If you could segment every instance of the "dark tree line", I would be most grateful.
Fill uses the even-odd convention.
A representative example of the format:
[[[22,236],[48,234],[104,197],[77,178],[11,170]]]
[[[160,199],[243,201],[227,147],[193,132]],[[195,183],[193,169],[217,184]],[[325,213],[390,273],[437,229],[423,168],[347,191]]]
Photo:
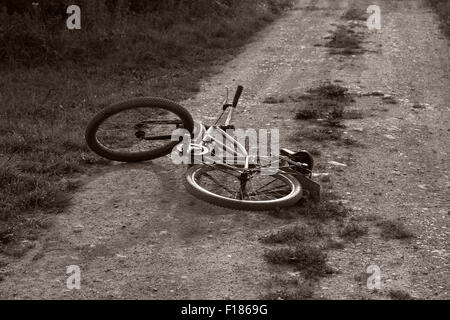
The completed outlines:
[[[108,10],[113,11],[120,5],[124,9],[128,10],[135,13],[140,13],[148,11],[173,11],[187,9],[197,11],[203,11],[208,9],[225,9],[239,2],[236,0],[223,0],[219,1],[205,0],[167,0],[163,1],[159,0],[80,0],[42,0],[38,1],[34,0],[0,0],[1,6],[6,8],[7,14],[36,14],[36,12],[47,15],[55,15],[57,16],[65,14],[66,7],[72,4],[76,4],[81,6],[88,1],[95,1],[104,3]],[[33,5],[33,3],[38,3],[38,5]]]

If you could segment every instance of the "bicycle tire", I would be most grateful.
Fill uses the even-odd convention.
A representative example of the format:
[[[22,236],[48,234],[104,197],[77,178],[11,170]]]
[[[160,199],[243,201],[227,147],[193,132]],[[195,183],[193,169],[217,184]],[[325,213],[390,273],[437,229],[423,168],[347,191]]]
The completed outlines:
[[[171,112],[178,116],[182,122],[184,128],[191,133],[193,132],[194,122],[189,112],[183,107],[173,101],[161,98],[149,97],[137,98],[121,102],[110,106],[104,109],[91,119],[87,126],[85,133],[85,140],[92,151],[101,156],[110,160],[125,162],[136,162],[150,160],[164,156],[170,153],[175,145],[179,143],[178,141],[170,141],[165,145],[152,150],[141,152],[136,152],[116,151],[110,150],[102,145],[98,140],[96,135],[100,125],[107,119],[123,111],[130,110],[134,108],[146,108],[163,109]]]
[[[284,173],[277,173],[272,176],[282,180],[291,185],[292,190],[289,195],[277,200],[267,201],[254,201],[234,199],[228,198],[212,192],[203,188],[196,182],[195,175],[203,170],[207,167],[203,165],[194,165],[187,170],[184,181],[185,189],[191,194],[197,198],[214,205],[221,207],[229,208],[237,210],[254,211],[266,211],[291,206],[298,202],[302,197],[302,189],[301,185],[297,179],[291,175]]]

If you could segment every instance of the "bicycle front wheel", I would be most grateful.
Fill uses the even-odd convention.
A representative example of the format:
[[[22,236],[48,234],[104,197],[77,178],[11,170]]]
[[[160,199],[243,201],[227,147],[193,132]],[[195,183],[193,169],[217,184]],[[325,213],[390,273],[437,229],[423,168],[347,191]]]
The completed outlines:
[[[194,125],[194,121],[187,110],[173,101],[159,98],[136,98],[107,107],[95,116],[88,124],[85,135],[88,146],[97,154],[111,160],[126,162],[132,162],[150,160],[169,154],[180,141],[172,141],[171,136],[174,129],[183,128],[192,133]]]
[[[188,191],[193,195],[198,198],[212,204],[223,207],[240,210],[261,211],[290,206],[298,202],[302,196],[302,189],[299,181],[289,174],[279,173],[272,175],[264,175],[258,170],[251,170],[248,172],[237,167],[215,164],[213,165],[198,165],[190,167],[186,173],[185,186]]]

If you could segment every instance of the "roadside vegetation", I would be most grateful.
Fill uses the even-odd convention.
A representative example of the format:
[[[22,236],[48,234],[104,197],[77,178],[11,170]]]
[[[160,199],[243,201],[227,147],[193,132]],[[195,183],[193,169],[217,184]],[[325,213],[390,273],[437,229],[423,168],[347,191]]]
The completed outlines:
[[[365,9],[365,8],[357,6],[359,7],[357,7],[354,6],[347,10],[341,18],[344,20],[362,21],[366,21],[369,15],[367,13]]]
[[[358,32],[351,26],[343,25],[339,25],[336,29],[332,34],[326,37],[328,40],[326,47],[330,48],[330,54],[352,55],[361,54],[365,52],[365,51],[362,47],[364,36],[362,32]]]
[[[385,221],[378,222],[377,225],[380,228],[381,232],[381,236],[386,239],[409,239],[414,237],[414,233],[405,226],[402,221],[398,220],[383,220]]]
[[[284,103],[288,103],[295,106],[295,119],[306,122],[306,125],[299,125],[294,140],[301,140],[302,144],[307,143],[307,141],[318,142],[335,141],[345,146],[362,147],[361,143],[350,137],[343,137],[343,132],[345,128],[342,121],[348,119],[357,119],[364,116],[356,110],[352,110],[348,108],[355,101],[353,95],[349,93],[347,88],[330,81],[324,81],[317,86],[312,88],[301,94],[295,93],[278,96],[269,96],[263,101],[269,104]]]
[[[322,240],[328,238],[328,233],[322,229],[321,224],[312,223],[305,225],[297,223],[275,231],[260,238],[261,242],[268,246],[265,251],[264,257],[268,263],[282,270],[287,267],[293,271],[277,274],[267,282],[267,291],[261,298],[273,300],[299,300],[314,298],[314,289],[317,285],[318,279],[333,273],[333,271],[327,264],[327,254],[325,246],[322,244]]]
[[[441,19],[441,22],[442,28],[448,37],[450,37],[450,2],[447,0],[427,0],[427,3],[433,7]]]
[[[399,289],[395,290],[396,289],[391,289],[389,292],[389,297],[393,300],[414,300],[409,293],[403,290]]]
[[[7,2],[7,6],[0,6],[0,252],[40,229],[46,214],[60,210],[70,202],[70,192],[78,187],[76,177],[90,168],[106,162],[91,153],[84,143],[84,129],[88,120],[100,109],[112,102],[137,96],[156,95],[176,100],[184,99],[197,92],[199,79],[214,71],[215,65],[228,58],[258,30],[273,20],[291,4],[291,0],[151,1],[135,0],[99,1],[75,0],[81,8],[82,21],[81,30],[68,30],[65,25],[67,16],[65,10],[73,1],[58,0],[40,1],[17,0]]]

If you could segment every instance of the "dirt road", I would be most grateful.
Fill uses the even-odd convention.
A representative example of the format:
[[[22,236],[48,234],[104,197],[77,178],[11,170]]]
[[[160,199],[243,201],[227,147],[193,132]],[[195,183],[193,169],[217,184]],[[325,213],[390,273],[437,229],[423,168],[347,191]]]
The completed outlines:
[[[358,146],[347,146],[332,142],[317,142],[315,148],[320,150],[317,170],[330,173],[333,188],[354,218],[368,225],[368,233],[354,241],[346,242],[344,249],[328,251],[328,263],[336,272],[318,283],[314,297],[340,299],[387,298],[393,290],[403,290],[413,297],[426,299],[449,298],[449,181],[450,52],[447,40],[440,33],[436,15],[418,0],[402,1],[375,0],[382,10],[382,30],[369,34],[364,47],[378,49],[354,56],[330,55],[327,48],[320,45],[350,5],[350,1],[318,0],[301,0],[292,11],[259,34],[237,57],[225,65],[217,75],[205,81],[199,94],[193,99],[183,103],[197,119],[209,122],[217,115],[226,88],[241,84],[246,88],[236,115],[237,127],[279,128],[282,145],[294,149],[302,148],[301,139],[293,139],[298,127],[291,104],[263,104],[266,96],[305,91],[323,80],[337,81],[354,92],[380,92],[392,95],[398,103],[389,105],[379,96],[358,96],[351,108],[359,111],[364,117],[344,121],[346,135],[359,142]],[[97,176],[86,178],[86,183],[73,197],[72,206],[64,213],[54,218],[54,225],[34,246],[24,258],[9,261],[2,269],[3,279],[0,283],[0,298],[63,299],[97,298],[178,299],[244,299],[259,298],[274,274],[290,271],[269,265],[263,259],[264,245],[257,240],[259,236],[279,227],[302,221],[302,217],[285,220],[275,214],[240,212],[210,206],[186,194],[181,179],[185,169],[172,164],[168,158],[140,164],[115,164]],[[375,221],[401,219],[414,235],[410,240],[386,239]],[[381,290],[371,291],[358,278],[368,265],[378,265],[381,272]],[[78,265],[81,270],[81,290],[69,290],[66,286],[68,265]],[[327,162],[331,160],[344,163],[346,167],[335,167]],[[370,2],[362,0],[357,5],[367,7]]]

